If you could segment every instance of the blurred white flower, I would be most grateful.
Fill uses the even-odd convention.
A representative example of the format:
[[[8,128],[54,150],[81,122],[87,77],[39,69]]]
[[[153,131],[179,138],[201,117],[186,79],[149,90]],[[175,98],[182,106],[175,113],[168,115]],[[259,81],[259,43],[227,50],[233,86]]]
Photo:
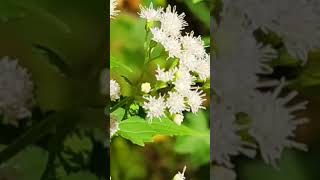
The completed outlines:
[[[121,95],[120,89],[120,85],[114,80],[110,80],[110,97],[111,101],[115,101],[120,98],[120,93]]]
[[[140,6],[141,12],[139,14],[140,17],[144,19],[145,19],[150,22],[153,21],[159,21],[161,17],[163,10],[163,8],[154,9],[153,7],[153,3],[151,2],[149,7],[146,7]]]
[[[169,4],[165,11],[162,15],[160,19],[161,24],[161,28],[167,35],[168,36],[177,37],[181,35],[181,31],[185,28],[184,27],[188,25],[186,21],[184,20],[185,14],[183,13],[179,15],[176,11],[176,6],[175,6],[172,8]]]
[[[216,41],[216,45],[218,48],[214,57],[213,64],[213,76],[221,78],[215,78],[214,84],[213,86],[217,92],[218,95],[225,100],[227,104],[233,105],[236,111],[245,112],[249,104],[245,101],[251,93],[247,90],[253,90],[261,85],[258,74],[268,74],[272,73],[272,69],[266,64],[274,58],[276,57],[276,51],[267,46],[261,46],[254,38],[251,32],[246,29],[241,25],[236,17],[230,16],[225,16],[224,19],[216,30],[214,34]]]
[[[119,11],[115,8],[117,8],[117,3],[118,5],[117,0],[110,0],[110,18],[111,18],[115,17],[118,13]]]
[[[175,114],[173,118],[173,120],[177,125],[181,125],[182,121],[183,123],[184,118],[183,114]]]
[[[186,166],[185,166],[182,173],[180,172],[179,172],[174,176],[173,180],[185,180],[186,179],[184,175],[186,168]]]
[[[205,95],[202,90],[200,90],[197,88],[193,89],[195,90],[190,90],[187,95],[187,102],[190,107],[192,113],[195,113],[199,111],[199,109],[206,109],[204,108],[206,107],[202,106],[203,102],[207,99],[203,98],[206,96]]]
[[[173,114],[182,113],[186,108],[184,97],[179,93],[177,92],[170,92],[168,93],[169,97],[166,100],[166,105],[169,110],[170,113]]]
[[[166,105],[164,99],[160,94],[158,98],[151,96],[146,97],[144,98],[148,101],[146,103],[145,101],[143,107],[146,111],[147,113],[147,117],[150,121],[151,120],[155,118],[160,118],[165,115],[164,112]]]
[[[211,127],[213,134],[211,142],[211,150],[213,161],[220,165],[223,165],[232,169],[233,165],[231,161],[231,157],[242,154],[252,158],[255,156],[255,151],[249,148],[254,146],[242,140],[238,133],[243,129],[239,127],[236,123],[235,114],[232,110],[227,108],[224,104],[218,104],[213,107],[213,117],[214,117],[212,122]]]
[[[17,122],[14,120],[26,118],[31,116],[31,112],[30,109],[33,104],[33,83],[26,69],[19,65],[17,60],[13,59],[9,59],[9,57],[3,57],[0,61],[0,114],[4,115],[6,121],[17,126]]]
[[[312,1],[300,0],[268,0],[246,1],[242,1],[228,0],[225,6],[225,13],[234,13],[235,16],[242,18],[241,22],[250,22],[249,27],[252,31],[260,28],[266,32],[271,31],[279,35],[283,40],[289,54],[296,58],[301,60],[305,63],[308,57],[308,52],[313,49],[320,47],[320,26],[319,21],[320,15],[315,12]]]
[[[306,123],[307,119],[303,118],[297,119],[293,113],[297,111],[305,109],[307,102],[304,102],[293,105],[288,106],[288,104],[297,94],[297,92],[293,92],[288,95],[284,97],[278,97],[284,85],[284,80],[282,80],[281,84],[276,88],[274,92],[264,93],[260,93],[255,96],[252,100],[251,105],[254,106],[248,113],[253,120],[249,132],[256,140],[260,148],[261,154],[264,160],[267,164],[271,164],[273,167],[277,167],[276,161],[280,158],[282,153],[285,148],[296,148],[300,150],[307,150],[306,145],[299,143],[295,142],[293,139],[295,136],[294,132],[298,125]]]
[[[141,86],[141,91],[145,93],[149,93],[151,89],[151,87],[150,83],[146,82],[144,83],[142,83]]]
[[[159,82],[160,81],[166,82],[173,81],[175,77],[175,74],[177,70],[176,68],[171,69],[167,71],[166,72],[163,68],[162,70],[158,64],[158,66],[156,71],[157,75],[156,73],[156,78]]]

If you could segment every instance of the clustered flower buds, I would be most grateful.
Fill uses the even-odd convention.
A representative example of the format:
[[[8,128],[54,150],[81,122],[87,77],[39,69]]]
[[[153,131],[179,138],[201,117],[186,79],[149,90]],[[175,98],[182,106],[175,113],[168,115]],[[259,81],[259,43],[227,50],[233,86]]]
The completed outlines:
[[[167,60],[179,61],[178,63],[166,69],[162,68],[158,65],[155,76],[158,83],[166,84],[162,87],[172,87],[169,91],[163,94],[158,94],[156,98],[150,95],[145,97],[146,100],[143,107],[147,113],[147,117],[151,120],[155,118],[160,118],[168,114],[179,126],[183,120],[183,111],[191,111],[192,113],[196,113],[201,109],[205,109],[202,105],[205,100],[205,95],[202,90],[202,86],[210,77],[210,55],[206,53],[205,46],[200,36],[196,37],[194,36],[194,32],[182,34],[182,30],[189,24],[184,20],[185,14],[178,14],[175,7],[168,6],[165,10],[161,8],[157,9],[154,9],[152,3],[149,8],[145,7],[141,7],[140,17],[146,19],[148,24],[152,24],[151,26],[147,26],[147,31],[150,31],[152,35],[152,41],[161,45],[167,53]]]

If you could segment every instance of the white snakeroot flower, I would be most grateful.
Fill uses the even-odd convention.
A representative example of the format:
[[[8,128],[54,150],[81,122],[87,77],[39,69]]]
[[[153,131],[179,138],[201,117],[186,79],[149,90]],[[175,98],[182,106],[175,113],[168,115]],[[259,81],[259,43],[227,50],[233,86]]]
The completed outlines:
[[[150,8],[146,7],[140,6],[141,12],[139,14],[140,17],[144,19],[145,19],[150,22],[153,21],[159,21],[161,17],[163,10],[163,8],[154,9],[153,6],[152,2],[149,7]]]
[[[115,101],[120,98],[120,93],[121,95],[120,89],[120,85],[114,80],[110,80],[110,97],[111,101]]]
[[[183,123],[184,118],[183,114],[175,114],[173,118],[173,120],[177,125],[181,125],[182,121]]]
[[[186,21],[184,20],[185,14],[183,13],[179,15],[176,11],[176,6],[175,6],[172,8],[169,4],[164,13],[162,13],[160,20],[161,24],[161,28],[167,35],[168,36],[177,37],[181,35],[181,31],[185,28],[184,27],[188,25]]]
[[[166,51],[168,52],[169,56],[169,57],[173,58],[175,57],[179,57],[181,53],[181,44],[178,38],[172,37],[169,37],[165,38],[164,42],[162,42],[162,44]]]
[[[111,116],[110,123],[110,138],[111,138],[120,130],[119,126],[119,122],[116,120],[117,119]]]
[[[152,40],[161,44],[162,44],[166,41],[167,37],[167,36],[163,31],[163,30],[156,27],[157,28],[151,28],[151,32],[153,36],[152,39]]]
[[[196,89],[192,90],[189,91],[187,95],[187,100],[188,98],[187,102],[190,107],[192,113],[195,113],[199,111],[199,109],[205,109],[205,108],[202,104],[206,99],[203,98],[205,95],[201,89],[200,91],[197,87]]]
[[[179,57],[179,63],[180,67],[184,68],[190,71],[195,71],[197,69],[198,61],[198,60],[195,55],[192,55],[187,52],[182,52]]]
[[[165,115],[164,113],[166,106],[164,99],[160,94],[158,98],[151,96],[146,97],[144,98],[148,101],[146,103],[145,101],[143,107],[146,111],[147,113],[147,117],[150,121],[151,120],[155,118],[159,118]]]
[[[200,36],[196,37],[192,36],[194,35],[194,32],[189,33],[186,35],[180,38],[181,44],[182,42],[183,51],[186,52],[187,52],[187,54],[196,56],[198,58],[203,58],[206,53],[205,50],[204,46],[204,42],[202,40]]]
[[[211,141],[211,152],[213,156],[213,161],[218,164],[231,168],[234,166],[231,161],[231,157],[243,154],[249,157],[253,158],[256,152],[248,147],[254,147],[254,146],[242,140],[239,134],[238,135],[239,131],[243,130],[245,128],[240,128],[236,123],[235,112],[227,107],[223,104],[216,104],[213,109],[213,115],[214,119],[211,124],[211,129],[213,129],[213,138]]]
[[[194,72],[196,72],[199,76],[200,80],[205,80],[209,78],[210,76],[211,71],[210,70],[210,56],[208,55],[209,57],[205,59],[201,59],[197,61],[197,65]]]
[[[295,137],[294,132],[298,125],[305,124],[308,120],[305,118],[298,118],[293,114],[297,111],[303,110],[306,108],[307,102],[303,102],[296,104],[287,106],[289,102],[299,93],[295,92],[295,91],[284,97],[278,97],[284,85],[284,80],[282,80],[280,86],[276,88],[274,92],[265,93],[263,94],[259,93],[255,98],[253,98],[252,106],[254,106],[250,112],[248,112],[253,121],[251,126],[249,132],[256,140],[260,148],[261,154],[263,159],[265,163],[270,164],[277,169],[276,161],[281,157],[282,153],[285,148],[294,148],[306,151],[307,149],[306,145],[297,142],[292,139]]]
[[[182,113],[186,108],[184,97],[179,93],[177,92],[168,92],[169,96],[166,100],[166,105],[169,110],[170,113],[173,114]]]
[[[171,69],[167,71],[166,72],[163,68],[162,70],[158,64],[158,66],[156,71],[157,75],[156,73],[156,78],[159,82],[160,81],[166,82],[173,81],[175,77],[175,74],[177,70],[176,68]]]
[[[149,93],[151,89],[151,87],[150,83],[146,82],[144,83],[142,83],[141,86],[141,91],[145,93]]]
[[[177,78],[176,79],[173,83],[175,86],[175,90],[185,97],[188,96],[189,92],[191,89],[193,84],[196,79],[196,78],[189,73],[189,71],[183,68],[180,68],[176,74]]]
[[[186,167],[185,165],[182,173],[180,172],[179,172],[174,176],[173,180],[185,180],[186,179],[184,175],[186,168]]]
[[[14,120],[26,118],[31,116],[31,111],[29,110],[33,104],[33,83],[26,69],[22,67],[18,64],[17,60],[11,59],[8,57],[3,57],[0,61],[0,115],[4,115],[5,119],[9,123],[16,125],[18,123]]]
[[[111,18],[115,17],[118,13],[120,11],[116,10],[116,9],[118,2],[117,4],[117,0],[110,0],[110,18]]]

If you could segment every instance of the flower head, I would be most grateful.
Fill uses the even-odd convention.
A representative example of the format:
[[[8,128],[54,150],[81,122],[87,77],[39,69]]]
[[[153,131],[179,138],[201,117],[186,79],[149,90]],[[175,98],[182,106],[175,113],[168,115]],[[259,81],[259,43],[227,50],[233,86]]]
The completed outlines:
[[[159,81],[167,82],[169,81],[173,81],[175,76],[176,70],[177,72],[176,68],[168,70],[169,71],[164,71],[164,69],[162,69],[158,66],[156,71],[157,75],[156,73],[156,79]]]
[[[194,71],[195,72],[199,75],[200,80],[205,80],[210,77],[210,72],[211,74],[210,67],[210,59],[209,61],[210,56],[208,55],[209,57],[206,59],[201,59],[197,61],[197,65]]]
[[[160,19],[161,25],[161,29],[169,36],[177,37],[180,36],[181,32],[184,28],[184,27],[188,25],[186,21],[184,20],[185,14],[183,13],[179,15],[176,11],[176,6],[173,7],[173,8],[169,5],[166,9],[166,10],[162,15]]]
[[[166,101],[166,105],[169,110],[169,111],[171,114],[182,113],[186,108],[184,97],[179,93],[177,92],[168,92],[169,96]]]
[[[4,115],[5,119],[9,120],[8,123],[17,124],[15,121],[13,123],[11,120],[21,119],[26,118],[31,116],[31,111],[29,110],[33,104],[33,83],[30,78],[29,74],[28,74],[26,69],[20,66],[16,60],[9,59],[9,57],[5,57],[0,60],[0,114]]]
[[[200,36],[196,37],[194,37],[194,32],[190,32],[192,33],[189,33],[185,36],[180,37],[182,45],[184,53],[185,52],[187,52],[187,54],[197,56],[195,57],[201,58],[206,54],[204,46],[204,42],[202,40]]]
[[[115,101],[120,98],[120,92],[121,94],[120,89],[120,85],[114,80],[110,80],[110,97],[111,101]]]
[[[202,104],[206,99],[202,98],[206,95],[202,91],[197,89],[193,90],[190,90],[187,95],[188,102],[187,100],[189,107],[190,105],[191,111],[191,112],[195,113],[199,111],[199,109],[206,109],[204,108],[206,107],[202,106]]]
[[[169,56],[169,57],[173,58],[175,57],[179,57],[181,53],[181,44],[179,39],[177,38],[172,37],[168,37],[166,38],[165,39],[163,43],[162,41],[162,44],[166,51],[168,52]]]
[[[141,6],[140,5],[141,12],[139,14],[140,17],[144,19],[145,19],[150,22],[151,21],[159,21],[161,17],[162,11],[163,13],[163,8],[154,9],[153,6],[152,2],[149,7],[149,8]]]
[[[167,36],[163,31],[163,30],[156,27],[157,28],[151,28],[151,32],[153,36],[152,39],[152,40],[161,44],[162,44],[166,41],[167,37]]]
[[[307,102],[303,102],[289,106],[288,107],[288,103],[297,95],[297,92],[293,92],[288,95],[284,97],[278,97],[284,85],[283,79],[280,85],[274,92],[265,93],[254,98],[251,104],[255,106],[249,114],[252,119],[254,120],[250,129],[249,132],[257,141],[258,145],[260,146],[261,154],[263,159],[267,164],[271,164],[272,166],[277,167],[276,161],[280,158],[282,153],[285,148],[295,148],[301,150],[307,150],[306,145],[297,142],[292,139],[295,137],[294,132],[298,125],[303,124],[307,122],[307,118],[298,118],[293,114],[297,111],[306,109]]]
[[[192,76],[188,70],[181,68],[180,68],[177,73],[177,79],[172,83],[176,86],[174,88],[181,94],[184,96],[187,96],[194,83],[194,81],[197,79],[193,76]]]
[[[150,121],[151,120],[155,118],[159,118],[165,115],[164,112],[164,111],[166,107],[164,100],[164,99],[160,94],[158,98],[151,96],[146,97],[147,102],[144,102],[143,108],[146,110],[147,113],[147,117]]]

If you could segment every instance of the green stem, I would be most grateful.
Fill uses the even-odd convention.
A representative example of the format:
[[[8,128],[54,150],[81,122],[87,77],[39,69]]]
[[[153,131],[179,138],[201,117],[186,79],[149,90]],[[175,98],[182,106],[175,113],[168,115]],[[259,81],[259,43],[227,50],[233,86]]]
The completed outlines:
[[[118,109],[120,107],[121,107],[127,103],[127,101],[131,98],[128,97],[123,98],[125,99],[120,100],[117,104],[112,107],[111,106],[110,113],[111,113]]]

